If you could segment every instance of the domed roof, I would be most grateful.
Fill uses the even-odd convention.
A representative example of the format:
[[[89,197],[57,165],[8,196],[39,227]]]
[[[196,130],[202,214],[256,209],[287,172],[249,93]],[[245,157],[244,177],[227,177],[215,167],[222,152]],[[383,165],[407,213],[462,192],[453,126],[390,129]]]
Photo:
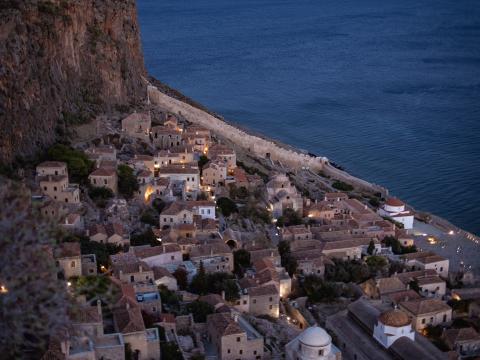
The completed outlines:
[[[386,201],[386,205],[391,206],[398,207],[406,205],[403,202],[397,198],[390,198]]]
[[[299,336],[299,341],[308,346],[317,347],[322,347],[326,346],[330,344],[332,340],[330,335],[322,328],[317,326],[314,326],[309,328],[302,332]]]
[[[402,311],[397,309],[393,309],[382,313],[379,317],[379,321],[383,323],[385,325],[395,327],[402,327],[411,324],[411,320],[409,318],[407,314]]]

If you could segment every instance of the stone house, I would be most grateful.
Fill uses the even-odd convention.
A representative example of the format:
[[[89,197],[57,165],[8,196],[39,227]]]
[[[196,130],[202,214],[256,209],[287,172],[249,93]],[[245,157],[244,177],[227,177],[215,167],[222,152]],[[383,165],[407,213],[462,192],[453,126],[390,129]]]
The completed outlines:
[[[216,206],[215,202],[203,200],[197,201],[175,201],[162,211],[160,215],[160,228],[171,227],[182,224],[192,224],[194,221],[194,216],[197,215],[201,217],[201,219],[210,219],[214,220],[216,216],[215,210]]]
[[[130,236],[122,224],[118,223],[109,223],[105,225],[101,224],[95,224],[91,226],[87,231],[87,235],[89,236],[90,240],[102,243],[109,243],[121,246],[129,244],[130,240]]]
[[[399,306],[401,310],[405,311],[408,315],[412,317],[414,326],[417,331],[420,331],[430,325],[433,326],[450,322],[452,318],[452,308],[441,300],[435,299],[420,299],[410,301],[400,302]]]
[[[282,216],[284,210],[288,208],[292,209],[301,215],[303,212],[303,200],[301,194],[299,194],[295,186],[285,174],[277,174],[266,184],[269,204],[272,215],[275,218]]]
[[[195,194],[198,192],[200,184],[200,174],[198,166],[190,164],[182,165],[172,165],[174,164],[163,167],[159,171],[159,177],[162,178],[169,177],[171,182],[181,183],[185,183],[185,191],[190,194]]]
[[[69,184],[67,166],[65,162],[51,161],[45,161],[36,166],[36,178],[43,194],[48,196],[55,201],[76,204],[80,203],[80,190],[77,184]]]
[[[480,336],[478,332],[472,327],[467,328],[453,329],[444,329],[442,336],[443,339],[449,348],[451,350],[456,351],[458,355],[462,358],[466,357],[471,358],[480,356]]]
[[[132,262],[116,263],[112,264],[112,274],[122,282],[135,284],[136,283],[152,283],[154,279],[154,272],[146,262],[138,261]]]
[[[227,163],[221,159],[217,159],[208,162],[202,170],[202,185],[206,186],[210,186],[214,187],[218,185],[224,185],[227,177]]]
[[[151,129],[151,117],[150,113],[135,113],[137,112],[131,114],[122,120],[122,132],[129,136],[140,139],[145,141],[149,140]]]
[[[113,312],[113,321],[115,330],[122,334],[125,343],[129,343],[132,351],[136,355],[139,360],[160,359],[160,346],[158,329],[154,328],[146,329],[142,315],[141,308],[136,300],[135,292],[132,286],[121,286],[122,293],[121,297],[114,306]]]
[[[91,185],[95,187],[105,187],[110,189],[116,195],[118,188],[118,182],[117,173],[115,169],[111,168],[98,168],[92,172],[89,176],[89,180]]]
[[[92,160],[96,162],[98,168],[101,162],[107,161],[114,162],[116,163],[117,159],[117,152],[115,147],[111,145],[102,145],[104,146],[90,147],[85,150],[85,154]]]
[[[348,199],[348,195],[344,193],[340,192],[334,192],[332,193],[325,193],[324,197],[324,201],[331,203],[333,203],[343,201]]]
[[[190,253],[190,259],[198,268],[201,261],[207,273],[220,272],[230,272],[234,270],[233,255],[231,249],[227,245],[222,242],[218,243],[208,243],[192,247]]]
[[[363,238],[350,238],[352,239],[333,241],[328,241],[323,243],[323,248],[322,253],[332,258],[336,258],[344,260],[350,260],[361,259],[362,253],[366,252],[371,240],[373,240],[376,251],[374,252],[378,253],[380,252],[381,244],[377,239]]]
[[[244,278],[239,281],[242,291],[240,298],[234,307],[240,311],[248,313],[252,315],[268,315],[278,319],[279,315],[279,306],[280,296],[278,288],[274,284],[258,285],[254,279]]]
[[[216,313],[207,316],[207,329],[208,337],[213,346],[216,350],[218,359],[223,360],[234,360],[239,359],[243,360],[262,359],[264,354],[264,339],[250,326],[247,331],[248,323],[237,314],[220,313]]]
[[[440,277],[446,278],[448,277],[449,267],[449,260],[443,257],[432,252],[427,251],[425,252],[419,252],[406,254],[402,256],[402,258],[406,265],[412,268],[412,270],[435,270]]]
[[[187,146],[179,146],[181,147],[176,147],[166,150],[161,150],[156,153],[153,159],[155,168],[159,169],[166,166],[173,165],[194,163],[194,153],[192,148]]]
[[[172,291],[176,291],[178,290],[178,286],[176,278],[169,272],[166,268],[158,266],[154,266],[153,269],[154,277],[154,281],[155,285],[159,286],[162,285],[168,288],[168,289]]]
[[[164,244],[164,245],[152,247],[147,245],[141,246],[131,246],[129,250],[131,252],[139,259],[145,262],[151,267],[159,266],[163,266],[169,264],[177,264],[181,263],[183,259],[181,250],[179,244]]]
[[[72,277],[78,277],[82,275],[82,259],[80,247],[80,243],[72,242],[70,243],[61,243],[55,247],[54,252],[54,256],[57,265],[60,269],[65,279],[68,279]]]
[[[182,145],[183,143],[183,138],[181,129],[177,129],[166,126],[159,126],[161,125],[152,127],[152,137],[153,143],[157,148],[162,149],[167,149]]]
[[[175,200],[169,178],[154,178],[149,182],[145,184],[140,184],[137,197],[138,198],[146,203],[151,203],[154,199],[158,198],[165,202],[170,202]]]
[[[97,273],[97,266],[96,255],[94,254],[87,254],[81,256],[82,275],[86,276],[91,275],[96,275]]]
[[[213,160],[218,159],[225,161],[227,163],[227,167],[229,172],[236,168],[236,155],[235,151],[231,148],[225,145],[221,144],[213,144],[208,150],[208,157]]]

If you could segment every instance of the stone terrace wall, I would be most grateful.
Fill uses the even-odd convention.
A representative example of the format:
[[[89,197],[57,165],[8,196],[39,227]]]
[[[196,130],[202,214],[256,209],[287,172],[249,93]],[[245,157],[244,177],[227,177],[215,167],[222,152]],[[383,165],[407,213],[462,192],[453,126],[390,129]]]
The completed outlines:
[[[176,114],[180,114],[189,121],[199,124],[224,137],[227,138],[253,155],[260,158],[268,158],[267,153],[273,161],[280,161],[283,165],[294,168],[308,167],[315,171],[321,170],[323,166],[328,160],[322,157],[315,157],[288,149],[282,147],[270,140],[249,134],[205,112],[190,105],[170,97],[162,93],[155,87],[151,85],[147,87],[150,102]]]
[[[334,178],[351,184],[360,190],[371,192],[381,192],[384,196],[389,193],[385,188],[355,177],[330,165],[327,158],[323,157],[315,157],[283,147],[272,141],[261,137],[250,134],[204,111],[169,96],[159,91],[154,85],[149,85],[147,89],[150,102],[166,110],[176,114],[180,114],[189,121],[199,124],[224,137],[227,138],[253,155],[257,157],[265,159],[268,153],[271,159],[275,161],[279,161],[284,165],[294,169],[299,169],[306,167],[315,172],[321,170],[326,174]]]

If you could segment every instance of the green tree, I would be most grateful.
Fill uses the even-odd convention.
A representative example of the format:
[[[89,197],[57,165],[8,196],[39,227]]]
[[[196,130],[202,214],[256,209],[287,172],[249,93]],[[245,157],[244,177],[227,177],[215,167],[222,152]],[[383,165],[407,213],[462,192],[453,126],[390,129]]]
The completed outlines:
[[[315,275],[307,275],[303,281],[302,286],[308,298],[311,302],[320,302],[325,301],[329,302],[335,300],[337,293],[335,285],[331,283],[325,281],[319,277]]]
[[[366,260],[366,262],[369,267],[371,272],[374,273],[381,271],[387,266],[387,261],[384,257],[380,256],[369,256]]]
[[[130,239],[130,243],[132,246],[149,245],[154,246],[158,246],[161,244],[160,243],[157,239],[151,228],[148,228],[142,233],[132,235]]]
[[[289,242],[283,240],[279,242],[278,247],[279,253],[281,257],[281,263],[291,277],[296,272],[298,265],[297,261],[294,259],[291,253],[290,246]]]
[[[163,306],[164,305],[175,306],[175,307],[179,305],[180,298],[179,300],[179,298],[174,291],[169,290],[165,285],[161,285],[158,287]]]
[[[370,240],[369,245],[367,249],[367,253],[370,255],[374,255],[373,254],[375,250],[375,244],[373,240]]]
[[[338,190],[348,192],[354,190],[354,187],[351,185],[346,183],[339,180],[337,180],[333,182],[332,187]]]
[[[234,260],[234,271],[237,275],[242,276],[243,276],[245,269],[251,266],[250,254],[251,253],[244,249],[240,249],[233,252]]]
[[[200,261],[199,269],[197,274],[194,276],[190,285],[191,292],[201,295],[205,295],[208,291],[207,276],[205,271],[204,266],[202,261]]]
[[[127,165],[122,164],[118,166],[118,191],[128,199],[132,198],[135,192],[138,191],[139,187],[137,180],[132,168]]]
[[[197,300],[193,302],[192,302],[187,305],[187,311],[192,314],[195,322],[198,322],[202,323],[206,322],[206,319],[208,315],[213,313],[215,309],[214,310],[213,306],[208,303],[201,301]]]
[[[89,190],[89,196],[95,204],[99,207],[103,208],[106,206],[108,199],[113,198],[114,194],[111,189],[110,189],[106,187],[90,187]]]
[[[203,155],[201,155],[198,162],[198,165],[200,169],[204,169],[202,168],[207,164],[209,160],[207,156]]]
[[[236,204],[230,199],[226,197],[222,197],[217,200],[217,205],[220,211],[225,217],[228,217],[233,213],[239,212],[238,211]]]
[[[76,182],[84,184],[88,183],[88,174],[92,171],[93,167],[93,162],[89,160],[87,156],[81,151],[77,150],[65,145],[59,144],[55,144],[47,151],[47,155],[50,160],[66,162],[71,182]]]
[[[152,207],[160,214],[163,210],[165,208],[166,204],[165,202],[158,198],[155,198],[152,202]]]
[[[172,341],[173,342],[163,342],[161,345],[161,357],[162,359],[175,360],[184,360],[181,351],[176,343]]]
[[[158,226],[159,223],[158,214],[153,208],[148,208],[142,212],[140,219],[141,222],[152,226]]]
[[[282,216],[277,219],[277,226],[283,227],[284,226],[288,226],[299,225],[303,224],[303,221],[301,217],[298,212],[290,208],[286,208],[283,212]]]
[[[188,285],[188,275],[186,270],[180,267],[179,267],[174,271],[173,275],[177,281],[177,284],[181,291],[182,290],[186,290],[186,289]]]

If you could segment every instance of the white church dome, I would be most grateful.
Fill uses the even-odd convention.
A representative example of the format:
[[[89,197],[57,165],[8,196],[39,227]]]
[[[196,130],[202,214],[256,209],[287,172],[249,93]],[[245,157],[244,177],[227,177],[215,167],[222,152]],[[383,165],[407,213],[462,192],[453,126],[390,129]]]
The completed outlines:
[[[307,329],[301,333],[298,339],[302,343],[308,346],[315,347],[324,347],[331,344],[332,339],[330,335],[323,329],[317,326],[315,326]]]

